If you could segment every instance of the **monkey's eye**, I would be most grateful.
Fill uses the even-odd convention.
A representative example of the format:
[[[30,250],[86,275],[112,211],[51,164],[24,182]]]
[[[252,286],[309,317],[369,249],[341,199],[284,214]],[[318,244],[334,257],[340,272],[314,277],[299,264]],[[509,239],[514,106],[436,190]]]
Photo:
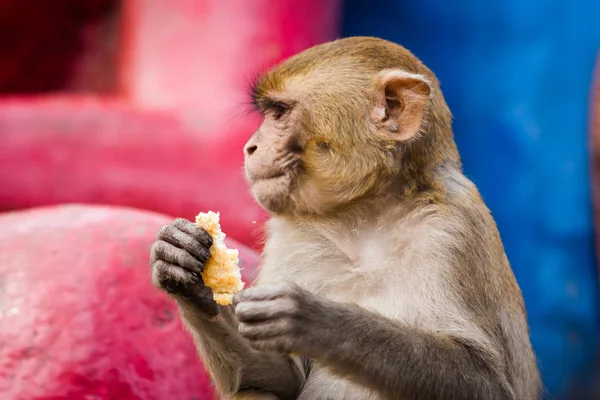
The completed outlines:
[[[290,109],[288,105],[284,104],[285,103],[276,102],[269,107],[276,121],[277,120],[278,120],[284,116],[289,110]]]

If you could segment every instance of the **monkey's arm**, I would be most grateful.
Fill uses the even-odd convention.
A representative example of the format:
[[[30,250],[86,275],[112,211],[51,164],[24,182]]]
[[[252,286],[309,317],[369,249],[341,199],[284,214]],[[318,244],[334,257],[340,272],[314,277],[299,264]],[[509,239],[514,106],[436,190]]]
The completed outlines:
[[[231,307],[222,307],[220,314],[215,317],[207,318],[197,311],[191,302],[178,300],[178,304],[183,321],[192,334],[201,357],[211,376],[219,394],[228,398],[248,390],[257,390],[274,394],[281,400],[290,399],[295,399],[300,386],[304,377],[303,372],[291,357],[272,352],[262,352],[251,348],[247,342],[237,331],[237,323]]]
[[[252,349],[237,331],[237,321],[230,307],[221,307],[214,302],[212,292],[199,277],[206,261],[210,256],[209,249],[213,243],[211,236],[198,225],[181,218],[161,229],[151,251],[152,279],[155,285],[171,295],[177,301],[183,321],[194,338],[199,351],[220,395],[228,398],[252,389],[277,395],[280,400],[294,398],[303,378],[303,370],[296,367],[290,357],[273,353],[262,353]]]
[[[424,399],[515,399],[511,387],[493,358],[478,343],[444,334],[426,331],[391,321],[357,307],[325,301],[323,307],[332,326],[344,327],[322,332],[318,331],[309,339],[319,351],[312,354],[314,358],[341,376],[346,376],[375,390],[379,390],[393,398],[402,392],[407,398]]]
[[[252,288],[239,295],[236,313],[241,322],[239,329],[255,348],[285,352],[297,352],[312,358],[335,373],[368,387],[390,398],[447,399],[465,398],[487,400],[516,398],[502,370],[500,362],[479,343],[440,333],[431,332],[408,326],[352,305],[339,303],[317,297],[293,285],[279,285],[274,287]]]

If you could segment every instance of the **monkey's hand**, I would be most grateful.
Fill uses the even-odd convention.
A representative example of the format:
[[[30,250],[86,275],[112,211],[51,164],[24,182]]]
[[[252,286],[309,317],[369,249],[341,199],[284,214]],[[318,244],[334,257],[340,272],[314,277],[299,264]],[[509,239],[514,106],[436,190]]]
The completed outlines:
[[[155,285],[180,301],[186,302],[194,306],[201,314],[209,317],[217,315],[220,309],[219,305],[214,302],[211,289],[205,286],[200,275],[210,255],[209,249],[212,244],[212,239],[206,231],[195,223],[180,218],[168,225],[162,227],[151,250],[151,258],[152,280]]]
[[[316,323],[320,324],[324,320],[320,317],[324,310],[321,299],[293,283],[283,283],[279,284],[251,287],[237,294],[233,301],[236,316],[239,322],[238,329],[241,335],[247,339],[253,348],[263,351],[273,351],[283,353],[291,353],[308,354],[312,350],[316,349],[315,337],[312,333]],[[322,328],[330,329],[324,325]]]

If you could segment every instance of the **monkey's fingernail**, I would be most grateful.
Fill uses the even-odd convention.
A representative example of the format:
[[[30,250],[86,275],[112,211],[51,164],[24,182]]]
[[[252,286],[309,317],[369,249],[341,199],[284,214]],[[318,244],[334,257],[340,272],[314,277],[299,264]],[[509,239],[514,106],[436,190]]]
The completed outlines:
[[[193,272],[192,270],[191,275],[192,275],[192,279],[194,282],[195,283],[199,282],[201,279],[200,275],[196,272]]]

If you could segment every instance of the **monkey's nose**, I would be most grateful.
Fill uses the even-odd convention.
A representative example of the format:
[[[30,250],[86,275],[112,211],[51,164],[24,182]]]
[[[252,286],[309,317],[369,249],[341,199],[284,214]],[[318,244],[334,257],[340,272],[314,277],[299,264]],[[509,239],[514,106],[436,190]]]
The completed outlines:
[[[257,150],[257,146],[255,145],[250,145],[248,146],[247,146],[245,150],[246,150],[247,155],[251,155]]]

